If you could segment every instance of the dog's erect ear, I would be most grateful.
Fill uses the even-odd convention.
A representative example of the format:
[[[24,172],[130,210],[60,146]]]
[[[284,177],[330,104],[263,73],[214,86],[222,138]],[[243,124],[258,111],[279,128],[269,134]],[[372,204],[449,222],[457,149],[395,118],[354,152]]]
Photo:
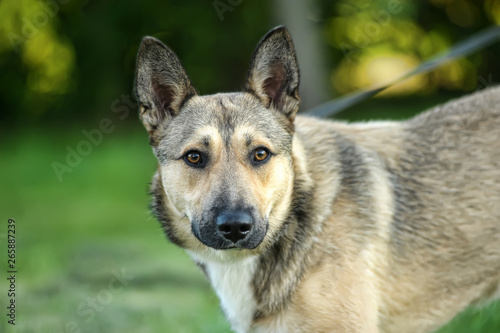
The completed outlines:
[[[298,94],[299,80],[299,70],[294,47],[290,34],[285,27],[280,26],[270,31],[259,43],[252,57],[245,90],[254,94],[259,98],[266,107],[271,107],[283,113],[292,121],[293,121],[298,110],[300,101]]]
[[[140,117],[151,136],[160,125],[178,114],[184,102],[197,93],[191,85],[190,81],[177,56],[165,45],[160,41],[152,37],[145,37],[141,43],[137,58],[135,90],[140,106]]]

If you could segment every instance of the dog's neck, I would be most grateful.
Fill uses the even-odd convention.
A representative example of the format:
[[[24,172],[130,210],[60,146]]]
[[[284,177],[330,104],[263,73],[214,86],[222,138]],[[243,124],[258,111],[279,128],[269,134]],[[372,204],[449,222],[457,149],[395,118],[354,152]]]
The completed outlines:
[[[258,264],[258,257],[255,256],[232,263],[223,263],[213,262],[200,264],[199,257],[190,251],[188,252],[196,263],[200,265],[208,278],[220,301],[221,307],[226,317],[231,324],[233,331],[240,333],[248,332],[253,322],[257,307],[252,281]]]
[[[300,140],[295,136],[293,142],[292,160],[294,171],[294,180],[289,212],[272,246],[264,253],[260,255],[258,265],[252,282],[257,304],[257,310],[255,314],[255,321],[281,311],[289,299],[304,269],[312,263],[306,262],[311,259],[306,255],[313,245],[313,237],[305,237],[320,232],[314,217],[308,215],[315,209],[311,206],[315,186],[308,169],[306,153]],[[290,265],[291,261],[295,265]]]

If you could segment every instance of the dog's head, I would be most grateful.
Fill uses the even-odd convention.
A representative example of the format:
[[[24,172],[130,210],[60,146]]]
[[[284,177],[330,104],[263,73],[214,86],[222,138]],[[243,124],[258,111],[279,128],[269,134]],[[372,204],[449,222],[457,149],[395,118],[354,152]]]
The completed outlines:
[[[273,236],[280,228],[287,215],[293,187],[292,143],[294,129],[293,122],[299,106],[299,72],[292,40],[287,30],[281,26],[271,31],[261,40],[252,58],[244,92],[198,96],[176,55],[160,41],[151,37],[144,38],[138,54],[136,77],[136,92],[140,107],[140,117],[150,136],[150,141],[159,164],[153,187],[156,214],[160,219],[169,237],[178,244],[194,252],[218,258],[227,258],[227,252],[236,258],[256,253],[270,243]]]

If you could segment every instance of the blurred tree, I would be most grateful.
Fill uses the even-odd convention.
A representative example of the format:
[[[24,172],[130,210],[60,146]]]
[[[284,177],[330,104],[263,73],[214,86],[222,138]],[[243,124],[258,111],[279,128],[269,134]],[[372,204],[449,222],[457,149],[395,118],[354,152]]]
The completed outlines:
[[[344,93],[359,89],[381,85],[401,75],[421,62],[436,54],[444,51],[452,45],[477,31],[494,23],[496,14],[491,11],[500,1],[495,0],[485,1],[455,0],[431,0],[427,2],[402,1],[398,0],[378,0],[369,2],[358,0],[343,0],[331,5],[324,4],[325,22],[325,30],[328,42],[333,49],[342,53],[335,69],[332,73],[332,83],[337,91]],[[487,55],[493,52],[497,54],[500,49],[498,45],[473,56],[455,60],[431,73],[415,77],[389,89],[380,95],[424,93],[432,93],[443,89],[469,91],[475,89],[482,75],[480,66],[490,71],[499,66]]]
[[[13,122],[60,121],[66,124],[71,121],[101,118],[110,111],[112,103],[123,94],[131,95],[136,54],[142,35],[154,35],[167,43],[180,57],[197,89],[203,94],[241,89],[249,60],[257,41],[278,21],[286,21],[298,40],[310,43],[300,60],[306,73],[312,72],[307,65],[320,69],[316,77],[326,74],[331,80],[331,87],[326,96],[320,89],[327,86],[320,78],[303,85],[301,93],[315,102],[333,96],[336,91],[343,93],[384,82],[469,35],[491,24],[500,22],[500,0],[430,0],[426,1],[384,0],[365,1],[359,0],[303,0],[304,7],[295,8],[315,8],[312,19],[305,9],[301,22],[294,22],[286,12],[293,3],[276,6],[265,0],[244,1],[240,0],[189,1],[173,0],[124,1],[56,0],[1,0],[0,5],[0,106],[2,123]],[[467,58],[458,60],[430,74],[416,78],[390,90],[387,94],[431,93],[443,90],[472,90],[479,84],[500,80],[495,75],[500,69],[497,59],[500,49],[498,45]],[[313,31],[304,37],[300,30],[308,30],[307,26],[318,26],[321,32],[317,42]],[[325,45],[325,71],[320,56],[313,52],[319,43]]]
[[[0,63],[7,65],[0,80],[2,88],[2,95],[5,105],[1,108],[12,113],[16,110],[25,116],[36,118],[48,110],[56,99],[68,92],[72,84],[72,75],[74,70],[75,60],[73,45],[63,36],[59,35],[56,31],[59,21],[57,15],[60,9],[60,5],[56,3],[43,2],[35,0],[26,0],[22,1],[0,1]],[[15,76],[12,72],[17,69]]]
[[[257,41],[269,28],[270,8],[264,0],[259,0],[232,5],[235,1],[222,0],[231,9],[219,15],[215,1],[152,0],[148,1],[133,0],[129,1],[43,0],[1,0],[0,5],[0,64],[2,71],[0,78],[0,118],[4,121],[47,121],[100,118],[109,111],[114,100],[125,94],[132,95],[133,78],[137,48],[143,35],[152,35],[161,39],[179,55],[197,89],[202,93],[237,90],[242,87],[250,57]],[[36,33],[32,33],[26,22],[32,22],[36,29]],[[9,38],[13,34],[20,37],[13,44]],[[55,4],[53,8],[46,4]]]
[[[324,43],[319,32],[321,26],[319,21],[318,4],[316,0],[275,0],[274,11],[278,24],[282,24],[286,25],[293,37],[294,42],[300,67],[301,82],[300,87],[301,105],[302,109],[308,109],[325,102],[330,98],[329,93],[330,87],[328,81],[328,71],[325,65],[324,58]]]

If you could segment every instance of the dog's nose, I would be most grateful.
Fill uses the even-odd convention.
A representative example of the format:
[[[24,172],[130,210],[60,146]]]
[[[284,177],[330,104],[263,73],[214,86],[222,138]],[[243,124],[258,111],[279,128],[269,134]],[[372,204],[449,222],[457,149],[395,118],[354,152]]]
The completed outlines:
[[[252,217],[248,213],[240,211],[235,212],[226,212],[222,213],[216,218],[217,228],[218,232],[225,238],[232,241],[234,243],[247,237],[250,232],[252,228]]]

